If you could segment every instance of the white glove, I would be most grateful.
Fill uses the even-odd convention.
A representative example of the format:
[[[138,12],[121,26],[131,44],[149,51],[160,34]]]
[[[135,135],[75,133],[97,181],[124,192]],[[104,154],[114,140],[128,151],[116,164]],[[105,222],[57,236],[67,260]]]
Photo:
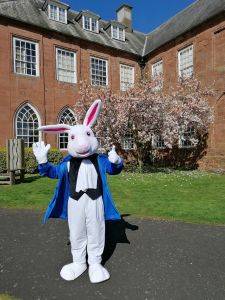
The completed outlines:
[[[108,158],[111,163],[117,164],[121,163],[121,159],[119,155],[117,154],[115,150],[115,146],[113,145],[111,150],[108,154]]]
[[[50,148],[51,147],[50,144],[47,144],[45,147],[45,144],[42,140],[41,142],[33,143],[33,152],[37,160],[38,164],[42,164],[47,163],[48,159],[47,160],[47,155]]]

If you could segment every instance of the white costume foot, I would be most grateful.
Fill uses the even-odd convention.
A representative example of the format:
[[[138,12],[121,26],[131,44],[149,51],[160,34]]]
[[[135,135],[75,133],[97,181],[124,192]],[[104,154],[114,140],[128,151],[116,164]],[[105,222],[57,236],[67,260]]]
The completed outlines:
[[[69,281],[74,280],[79,277],[82,273],[84,273],[87,268],[87,266],[86,264],[70,263],[72,264],[68,264],[63,267],[60,272],[60,276],[65,280]]]
[[[110,275],[108,271],[100,264],[94,264],[89,266],[89,276],[91,283],[99,283],[108,280],[110,277]]]

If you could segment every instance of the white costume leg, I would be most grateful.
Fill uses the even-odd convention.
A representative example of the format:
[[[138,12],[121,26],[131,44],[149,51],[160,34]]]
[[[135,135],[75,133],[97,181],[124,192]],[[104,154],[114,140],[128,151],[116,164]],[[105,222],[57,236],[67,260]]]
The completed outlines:
[[[85,209],[86,203],[85,194],[77,201],[70,198],[69,197],[68,208],[68,222],[70,235],[71,249],[72,254],[73,258],[73,262],[82,263],[86,263],[86,257],[87,235],[86,226]]]
[[[88,199],[87,198],[88,204],[86,208],[86,218],[87,234],[88,244],[87,242],[88,261],[89,265],[97,263],[101,263],[101,257],[104,249],[105,241],[105,228],[104,209],[102,197],[97,198],[99,199],[93,200],[89,198]]]
[[[103,200],[100,196],[97,200],[93,200],[87,197],[86,215],[87,237],[87,250],[88,254],[89,272],[90,281],[93,283],[98,283],[109,279],[110,276],[108,272],[101,264],[102,254],[104,249],[105,241],[105,228],[104,209]]]
[[[61,277],[66,280],[73,280],[80,276],[87,268],[86,261],[86,255],[87,237],[85,217],[85,210],[86,200],[84,195],[77,201],[69,198],[68,203],[68,220],[70,235],[71,246],[71,250],[73,258],[73,263],[64,266],[60,273]]]

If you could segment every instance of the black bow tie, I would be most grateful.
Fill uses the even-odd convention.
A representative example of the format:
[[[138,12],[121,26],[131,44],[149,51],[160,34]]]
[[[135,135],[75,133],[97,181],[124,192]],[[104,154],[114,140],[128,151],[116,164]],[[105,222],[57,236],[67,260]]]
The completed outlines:
[[[93,163],[96,159],[98,155],[96,153],[89,156],[85,157],[74,157],[70,160],[75,161],[76,161],[80,163],[84,160],[87,159],[91,161]]]
[[[102,183],[97,160],[98,154],[94,154],[83,158],[72,158],[71,161],[69,174],[70,180],[70,195],[73,199],[78,201],[83,194],[86,193],[92,200],[96,200],[98,197],[102,195]],[[89,188],[83,191],[81,190],[78,192],[76,192],[76,188],[78,173],[81,163],[83,159],[87,159],[90,160],[93,164],[96,170],[98,177],[97,184],[97,189]]]

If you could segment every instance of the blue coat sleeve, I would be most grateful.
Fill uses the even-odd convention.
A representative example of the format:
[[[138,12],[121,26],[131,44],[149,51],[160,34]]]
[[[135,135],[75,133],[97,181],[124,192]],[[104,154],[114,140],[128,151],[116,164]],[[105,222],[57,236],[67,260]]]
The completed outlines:
[[[119,164],[115,164],[110,162],[107,156],[105,156],[106,170],[107,173],[111,175],[115,175],[120,174],[124,166],[123,164],[123,160],[121,160],[121,161]]]
[[[56,165],[56,166],[48,162],[47,163],[41,164],[38,165],[39,174],[42,176],[46,176],[53,179],[58,179],[60,177],[61,165],[62,164]]]

